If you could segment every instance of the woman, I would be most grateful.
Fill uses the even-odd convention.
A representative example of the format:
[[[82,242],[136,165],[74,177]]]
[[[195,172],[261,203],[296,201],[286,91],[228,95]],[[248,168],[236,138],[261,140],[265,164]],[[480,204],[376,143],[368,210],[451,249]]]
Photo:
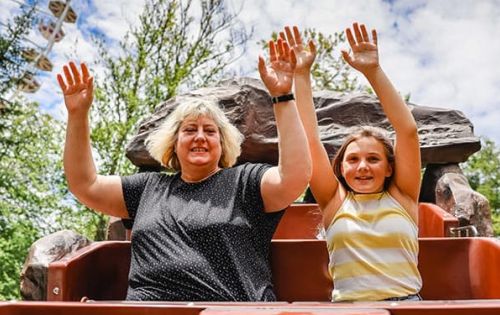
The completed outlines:
[[[126,177],[97,175],[91,153],[88,114],[92,101],[93,81],[85,64],[81,64],[81,73],[73,62],[64,67],[64,77],[57,75],[68,112],[67,133],[64,156],[64,167],[70,190],[83,203],[89,207],[108,215],[134,219],[131,243],[132,254],[127,300],[212,301],[275,301],[276,297],[272,289],[269,255],[270,241],[281,216],[280,211],[297,198],[307,185],[311,174],[310,160],[305,133],[301,125],[295,103],[290,95],[296,58],[287,45],[280,39],[277,43],[270,42],[270,62],[267,66],[263,58],[259,57],[259,72],[264,83],[275,100],[274,110],[279,137],[279,163],[277,167],[261,164],[246,164],[231,168],[239,154],[242,137],[217,106],[209,101],[195,101],[180,105],[147,140],[147,147],[153,157],[164,166],[179,171],[173,175],[158,173],[142,173]]]
[[[316,52],[314,44],[310,41],[308,50],[303,47],[299,31],[295,26],[292,31],[288,26],[280,36],[286,39],[296,54],[295,86],[300,115],[308,138],[313,164],[313,170],[310,188],[322,211],[330,258],[329,269],[334,282],[332,301],[400,300],[420,300],[418,294],[422,285],[417,265],[418,249],[417,223],[418,219],[418,198],[420,187],[420,153],[416,122],[408,108],[383,71],[379,63],[376,30],[372,31],[371,41],[365,26],[354,23],[352,29],[345,29],[352,52],[341,51],[345,61],[365,76],[380,100],[383,110],[395,130],[396,144],[393,148],[390,140],[377,128],[364,127],[349,136],[338,151],[331,166],[327,153],[320,140],[316,115],[312,100],[310,71]]]

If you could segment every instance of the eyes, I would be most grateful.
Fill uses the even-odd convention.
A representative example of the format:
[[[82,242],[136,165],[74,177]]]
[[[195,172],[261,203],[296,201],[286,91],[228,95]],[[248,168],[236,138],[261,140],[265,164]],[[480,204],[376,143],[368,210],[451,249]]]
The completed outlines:
[[[351,155],[345,158],[345,160],[346,162],[351,163],[357,163],[359,162],[361,158],[359,156],[353,155]],[[375,156],[368,156],[365,160],[369,163],[377,163],[381,161],[382,160],[380,157],[373,155]]]
[[[182,128],[181,131],[186,134],[194,134],[198,132],[198,127],[194,125],[190,125]],[[212,126],[204,126],[203,128],[203,132],[206,134],[211,135],[215,135],[217,132],[217,128]]]

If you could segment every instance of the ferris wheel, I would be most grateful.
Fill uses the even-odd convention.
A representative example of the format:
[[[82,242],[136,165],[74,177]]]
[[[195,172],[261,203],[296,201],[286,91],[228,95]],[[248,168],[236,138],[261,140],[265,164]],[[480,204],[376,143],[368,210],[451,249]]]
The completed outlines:
[[[41,85],[35,78],[37,71],[52,71],[53,65],[48,56],[54,44],[61,41],[64,38],[65,34],[62,28],[63,23],[75,23],[78,17],[74,10],[70,5],[71,0],[62,1],[58,0],[51,0],[48,4],[49,12],[36,8],[36,11],[45,15],[45,18],[41,18],[37,28],[40,33],[47,41],[46,45],[41,46],[27,39],[26,41],[31,43],[36,48],[26,48],[21,52],[21,56],[28,62],[28,66],[17,81],[17,90],[26,93],[35,93],[39,89]],[[22,5],[27,5],[16,0],[10,0]],[[10,98],[12,99],[16,96],[17,92]]]

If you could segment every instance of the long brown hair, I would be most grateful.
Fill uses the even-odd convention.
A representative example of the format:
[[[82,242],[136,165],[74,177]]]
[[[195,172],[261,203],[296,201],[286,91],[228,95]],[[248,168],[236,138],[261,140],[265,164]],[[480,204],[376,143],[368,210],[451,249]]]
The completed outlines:
[[[391,182],[395,172],[395,163],[394,148],[392,142],[388,137],[383,129],[370,126],[363,126],[358,129],[348,136],[337,152],[332,161],[333,170],[336,177],[346,190],[351,191],[353,190],[347,183],[341,172],[341,166],[347,146],[354,141],[358,140],[365,137],[372,137],[378,141],[383,145],[386,157],[392,169],[392,173],[391,176],[387,177],[384,182],[384,190],[387,190]]]

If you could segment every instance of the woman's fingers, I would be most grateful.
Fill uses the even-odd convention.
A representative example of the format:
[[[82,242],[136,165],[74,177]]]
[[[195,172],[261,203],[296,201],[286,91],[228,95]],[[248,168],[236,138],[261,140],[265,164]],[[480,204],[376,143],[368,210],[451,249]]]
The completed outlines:
[[[283,60],[290,60],[290,48],[286,41],[282,41]]]
[[[290,50],[290,62],[293,70],[294,69],[295,69],[297,62],[297,60],[296,55],[294,50]]]
[[[259,54],[258,63],[258,68],[261,78],[265,78],[263,77],[267,76],[267,69],[266,67],[264,58],[260,55]]]
[[[87,96],[92,99],[93,97],[93,79],[95,78],[91,77],[89,79],[88,77],[87,87],[88,91],[87,89]]]
[[[74,81],[75,84],[79,84],[83,81],[81,81],[81,77],[79,72],[74,62],[71,62],[69,63],[71,71],[73,75]]]
[[[363,24],[362,23],[360,27],[361,29],[361,34],[363,38],[363,41],[366,42],[370,42],[368,33],[365,25]]]
[[[63,67],[63,71],[66,79],[67,85],[71,86],[72,85],[74,84],[73,78],[71,74],[67,65],[66,65],[64,66]]]
[[[353,22],[353,27],[356,40],[359,43],[363,42],[363,40],[359,26],[357,22],[355,22],[354,24]]]
[[[278,39],[277,44],[278,59],[281,60],[285,60],[284,45],[283,47],[284,41],[282,39]]]
[[[287,40],[286,36],[284,32],[280,32],[279,34],[279,38],[283,39],[285,42]]]
[[[61,74],[57,74],[57,80],[61,89],[63,92],[64,93],[66,92],[67,88],[67,87],[63,79]]]
[[[273,62],[277,60],[276,46],[274,42],[275,41],[270,40],[269,43],[269,49],[270,57],[270,61]]]
[[[90,75],[87,67],[85,63],[82,63],[81,66],[83,77],[83,82],[86,83],[89,79]]]
[[[346,31],[346,35],[349,43],[351,47],[354,47],[356,44],[356,42],[353,36],[352,32],[350,28],[347,28]]]

